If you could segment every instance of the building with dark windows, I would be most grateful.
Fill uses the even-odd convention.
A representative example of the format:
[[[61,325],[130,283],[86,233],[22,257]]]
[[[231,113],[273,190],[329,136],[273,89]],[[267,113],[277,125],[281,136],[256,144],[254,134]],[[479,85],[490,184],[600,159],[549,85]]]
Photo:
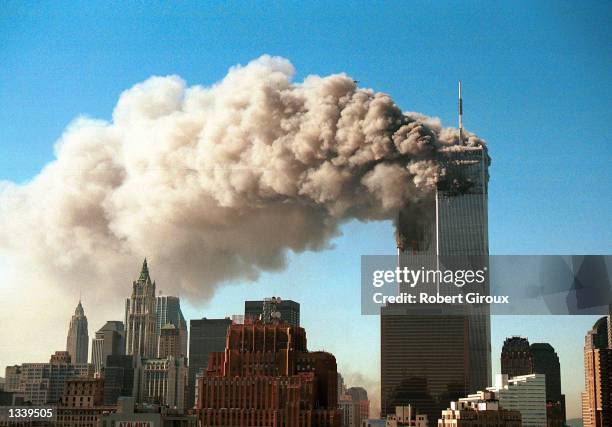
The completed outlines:
[[[381,311],[381,416],[393,414],[396,407],[410,406],[430,420],[437,420],[449,403],[478,390],[484,390],[491,382],[490,311],[487,305],[424,307],[387,304]],[[421,211],[403,210],[399,213],[397,228],[398,263],[400,267],[414,268],[415,264],[424,260],[428,267],[435,268],[439,259],[466,258],[477,260],[481,269],[489,253],[488,234],[487,194],[489,157],[485,146],[464,142],[441,153],[444,170],[429,200],[422,204]]]
[[[280,319],[292,325],[296,326],[300,326],[300,303],[290,300],[282,300],[276,304],[276,308],[280,315]],[[264,315],[264,300],[260,300],[256,301],[245,301],[245,318],[249,318],[252,320],[257,320]]]
[[[70,354],[72,362],[78,364],[87,363],[88,359],[88,346],[89,342],[88,333],[88,323],[80,299],[70,322],[67,338],[67,344],[66,351]]]
[[[554,349],[549,343],[536,343],[530,344],[527,338],[514,336],[505,340],[501,355],[501,373],[506,375],[510,378],[533,374],[545,374],[546,387],[547,427],[564,427],[566,418],[565,405],[565,397],[561,392],[561,379],[559,358]]]
[[[115,406],[104,406],[103,399],[104,380],[101,378],[74,378],[66,381],[62,397],[57,409],[57,418],[54,425],[58,427],[96,427],[100,416],[106,413],[110,413],[115,411]]]
[[[209,354],[216,352],[223,352],[225,348],[227,335],[227,331],[232,322],[229,318],[221,319],[210,319],[204,318],[190,321],[189,346],[189,358],[187,400],[186,404],[188,408],[192,408],[195,404],[196,384],[196,375],[205,371],[207,367]]]
[[[546,383],[547,419],[548,427],[565,427],[566,415],[565,397],[561,392],[561,374],[559,358],[553,347],[548,343],[533,343],[530,347],[532,362],[532,373],[537,374],[544,374]]]
[[[135,372],[135,367],[139,360],[129,355],[109,355],[107,357],[104,372],[104,386],[103,397],[104,405],[112,405],[116,404],[119,398],[123,396],[128,397],[136,397],[136,387],[138,378]]]
[[[306,334],[303,328],[287,324],[273,315],[270,324],[259,320],[231,325],[227,333],[227,343],[224,351],[210,354],[207,370],[198,381],[199,394],[196,407],[199,415],[201,425],[222,427],[246,427],[255,426],[282,427],[339,427],[341,420],[337,399],[337,370],[335,356],[325,352],[308,352],[306,345]]]
[[[608,316],[600,318],[586,335],[584,351],[585,383],[585,390],[582,395],[582,415],[583,427],[603,427],[612,425],[612,332],[612,304]]]
[[[126,300],[125,312],[126,354],[148,358],[153,358],[157,356],[156,302],[155,291],[156,286],[150,277],[146,259],[145,258],[138,280],[134,281],[131,297]]]
[[[501,373],[512,377],[522,375],[527,375],[533,373],[532,358],[529,340],[523,337],[514,336],[506,339],[502,348],[501,357]]]
[[[103,327],[96,332],[95,337],[92,341],[92,363],[96,372],[101,373],[105,366],[107,357],[113,355],[121,355],[125,354],[125,345],[124,326],[122,321],[107,321]]]

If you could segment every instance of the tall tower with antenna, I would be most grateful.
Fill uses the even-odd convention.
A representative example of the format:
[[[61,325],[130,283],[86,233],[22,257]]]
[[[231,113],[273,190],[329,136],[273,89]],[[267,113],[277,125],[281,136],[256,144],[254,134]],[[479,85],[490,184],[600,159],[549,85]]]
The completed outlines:
[[[461,80],[459,80],[458,85],[458,119],[459,135],[459,139],[460,143],[463,143],[463,113],[462,92],[462,85]]]
[[[448,307],[442,307],[434,314],[430,308],[389,304],[381,309],[381,411],[383,416],[394,411],[395,406],[411,405],[434,421],[451,401],[486,388],[491,382],[490,316],[488,307],[464,307],[453,311]],[[486,145],[466,140],[463,124],[462,87],[459,81],[458,112],[459,138],[458,145],[441,150],[441,160],[446,172],[438,181],[436,189],[421,211],[400,210],[398,219],[397,242],[399,267],[413,268],[424,260],[434,268],[439,265],[439,260],[460,259],[486,260],[489,252],[488,239],[488,158]],[[406,291],[400,287],[399,292]]]

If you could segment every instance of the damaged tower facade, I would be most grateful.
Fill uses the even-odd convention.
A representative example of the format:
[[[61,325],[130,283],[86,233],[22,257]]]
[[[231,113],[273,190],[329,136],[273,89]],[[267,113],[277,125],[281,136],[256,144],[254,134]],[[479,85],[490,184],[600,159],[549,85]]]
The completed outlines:
[[[485,389],[491,382],[490,313],[487,305],[476,305],[456,307],[419,308],[400,305],[387,305],[381,309],[381,414],[394,413],[394,407],[411,405],[431,419],[437,419],[448,403],[470,393]],[[440,177],[432,196],[416,212],[414,208],[400,212],[397,227],[398,267],[414,266],[415,259],[424,260],[431,266],[439,265],[440,259],[475,258],[485,262],[489,252],[488,243],[487,192],[489,156],[485,145],[472,146],[464,142],[461,118],[462,108],[460,96],[460,115],[459,144],[442,150],[440,154],[444,172]]]

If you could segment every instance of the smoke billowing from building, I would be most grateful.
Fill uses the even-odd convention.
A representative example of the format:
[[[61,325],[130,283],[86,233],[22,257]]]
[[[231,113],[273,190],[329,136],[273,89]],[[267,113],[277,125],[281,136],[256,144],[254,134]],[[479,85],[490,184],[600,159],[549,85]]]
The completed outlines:
[[[206,298],[221,281],[255,279],[260,271],[284,268],[286,252],[325,249],[343,221],[395,219],[401,207],[416,213],[443,171],[440,156],[444,151],[460,149],[457,129],[443,128],[439,119],[402,111],[388,95],[361,88],[348,75],[310,76],[300,83],[292,83],[293,66],[283,58],[264,56],[244,66],[233,67],[221,81],[209,87],[189,86],[177,76],[153,77],[121,93],[110,122],[79,117],[65,131],[55,146],[56,159],[25,185],[4,183],[0,189],[0,249],[64,283],[86,280],[99,287],[123,286],[136,259],[150,255],[160,267],[159,280],[171,284],[184,295]],[[462,145],[477,146],[483,141],[464,130]]]

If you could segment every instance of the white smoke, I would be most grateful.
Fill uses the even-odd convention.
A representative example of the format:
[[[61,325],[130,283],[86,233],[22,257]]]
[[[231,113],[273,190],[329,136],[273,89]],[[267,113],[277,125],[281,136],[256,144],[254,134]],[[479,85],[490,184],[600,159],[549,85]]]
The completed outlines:
[[[301,83],[292,83],[293,66],[283,58],[264,56],[244,66],[232,67],[224,79],[211,87],[188,86],[177,76],[153,77],[121,94],[110,122],[82,117],[70,124],[55,146],[56,158],[29,182],[22,185],[5,183],[0,189],[0,250],[18,265],[34,269],[54,285],[74,289],[80,284],[107,293],[122,288],[125,295],[126,279],[133,277],[143,256],[152,258],[157,278],[169,289],[190,297],[205,299],[224,281],[255,279],[261,271],[284,268],[286,252],[324,249],[343,221],[394,219],[400,206],[417,204],[430,192],[440,172],[439,151],[458,144],[457,130],[442,128],[439,120],[416,113],[403,113],[388,95],[361,88],[347,75],[309,76]],[[464,144],[477,145],[483,142],[469,133]]]

